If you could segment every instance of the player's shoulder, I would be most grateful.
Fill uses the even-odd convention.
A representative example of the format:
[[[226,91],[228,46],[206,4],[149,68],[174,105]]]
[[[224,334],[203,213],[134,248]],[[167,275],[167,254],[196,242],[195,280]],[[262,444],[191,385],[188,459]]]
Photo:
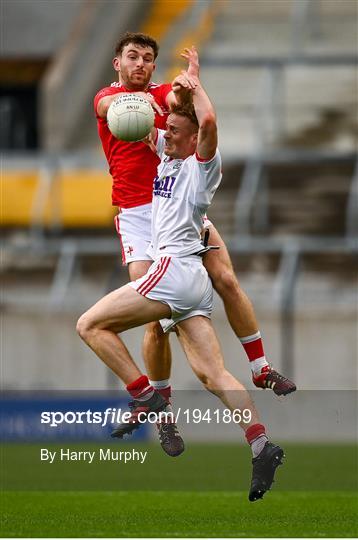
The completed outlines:
[[[152,81],[151,81],[148,86],[149,91],[150,90],[155,89],[159,89],[165,87],[167,83],[156,83]]]
[[[112,94],[118,93],[125,90],[124,86],[120,83],[118,82],[114,82],[109,86],[103,87],[103,88],[99,90],[95,96],[95,99],[99,100],[100,99],[109,95],[114,95]]]
[[[158,83],[150,82],[148,86],[148,91],[154,95],[154,94],[158,93],[169,92],[172,88],[170,83],[164,83],[160,84]]]
[[[196,153],[191,156],[194,162],[195,162],[199,165],[211,165],[213,166],[218,163],[221,163],[221,156],[220,152],[218,148],[217,147],[215,153],[212,157],[208,158],[204,158],[200,156],[197,151]]]

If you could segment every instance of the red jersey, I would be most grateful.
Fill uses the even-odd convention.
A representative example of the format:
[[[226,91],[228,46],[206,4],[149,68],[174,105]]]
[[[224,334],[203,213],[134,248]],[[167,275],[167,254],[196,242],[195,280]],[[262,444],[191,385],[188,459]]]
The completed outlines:
[[[113,82],[110,87],[105,87],[97,93],[94,99],[94,107],[97,120],[98,131],[109,166],[109,171],[113,179],[112,190],[112,205],[129,208],[147,204],[152,201],[153,181],[157,172],[157,167],[160,162],[159,157],[143,142],[127,142],[116,139],[108,129],[106,118],[100,118],[97,113],[98,102],[104,97],[122,92],[131,93],[120,82]],[[150,83],[147,92],[151,94],[166,114],[162,116],[155,112],[155,126],[164,130],[168,114],[166,97],[172,89],[171,84],[160,84]]]

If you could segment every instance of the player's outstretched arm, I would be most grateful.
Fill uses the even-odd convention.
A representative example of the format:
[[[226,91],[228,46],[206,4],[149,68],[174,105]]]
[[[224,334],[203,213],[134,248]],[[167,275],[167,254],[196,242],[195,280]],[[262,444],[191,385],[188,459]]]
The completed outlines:
[[[172,85],[173,90],[168,94],[166,99],[169,110],[173,104],[179,104],[184,105],[192,103],[192,95],[191,91],[193,88],[189,81],[192,77],[199,78],[199,57],[196,49],[193,45],[191,48],[185,48],[181,56],[188,61],[188,67],[186,71],[183,71],[173,80]]]
[[[215,154],[218,142],[217,135],[217,126],[215,110],[206,92],[198,79],[194,77],[192,78],[197,81],[197,86],[192,91],[194,109],[198,120],[199,126],[197,149],[197,152],[200,157],[206,160],[211,159]]]

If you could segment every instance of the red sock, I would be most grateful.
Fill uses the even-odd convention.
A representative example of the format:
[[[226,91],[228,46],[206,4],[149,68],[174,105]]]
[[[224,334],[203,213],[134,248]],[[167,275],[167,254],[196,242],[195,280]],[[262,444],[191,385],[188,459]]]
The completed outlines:
[[[148,399],[153,396],[154,390],[150,384],[147,376],[141,375],[140,377],[125,387],[132,397],[138,400],[143,401]]]
[[[240,339],[250,363],[250,367],[254,375],[256,376],[262,373],[262,371],[265,371],[265,368],[269,368],[269,365],[266,359],[264,351],[263,344],[260,332],[256,332],[258,333]]]
[[[245,433],[245,438],[246,436],[247,441],[250,445],[254,440],[263,435],[266,435],[265,426],[261,424],[254,424],[247,429]]]
[[[265,426],[261,424],[256,424],[251,426],[246,430],[245,434],[247,441],[251,446],[252,454],[254,458],[258,456],[261,452],[265,446],[268,440],[265,431]]]

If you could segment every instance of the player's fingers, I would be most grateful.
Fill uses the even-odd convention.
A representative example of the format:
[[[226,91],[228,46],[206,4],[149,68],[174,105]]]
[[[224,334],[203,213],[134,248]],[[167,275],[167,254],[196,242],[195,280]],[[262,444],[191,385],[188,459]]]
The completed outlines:
[[[182,71],[182,75],[186,82],[186,87],[188,87],[194,89],[197,87],[197,83],[186,71]]]
[[[197,81],[196,81],[192,78],[189,77],[188,79],[188,83],[189,83],[191,88],[194,89],[198,86]]]
[[[157,150],[155,144],[154,145],[153,141],[150,141],[148,145],[154,154],[155,153],[156,153]]]
[[[191,57],[195,57],[197,55],[197,51],[194,45],[189,48],[185,48],[184,51],[187,55]]]
[[[184,74],[186,73],[183,70],[182,75],[179,75],[176,79],[177,84],[183,87],[187,88],[189,86],[188,83],[187,79]]]
[[[181,77],[183,81],[185,81],[186,84],[188,84],[190,80],[190,77],[187,71],[183,70],[182,70],[181,74],[180,78]]]

